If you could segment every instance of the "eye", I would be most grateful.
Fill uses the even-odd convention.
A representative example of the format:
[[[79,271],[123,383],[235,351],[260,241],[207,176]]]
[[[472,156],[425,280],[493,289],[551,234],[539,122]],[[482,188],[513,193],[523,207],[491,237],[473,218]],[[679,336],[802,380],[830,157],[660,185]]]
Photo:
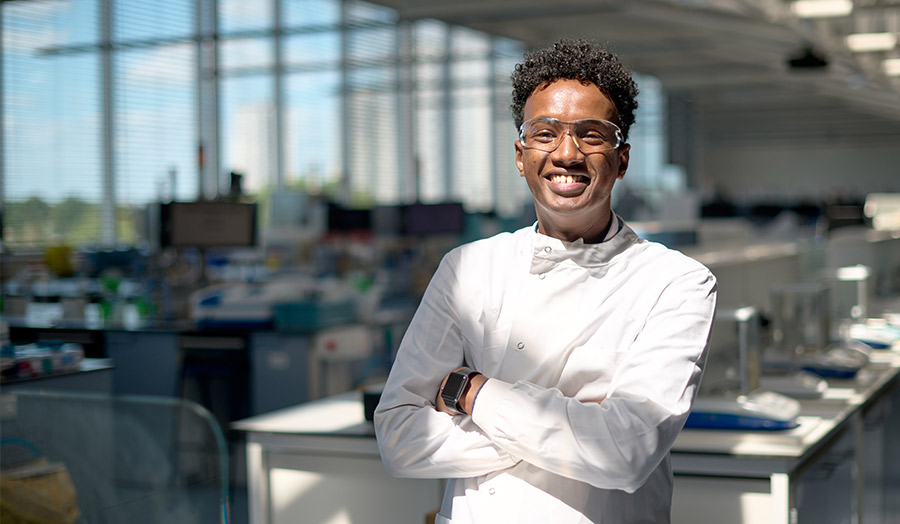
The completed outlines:
[[[604,123],[597,121],[582,121],[578,126],[576,131],[580,140],[585,143],[591,145],[601,145],[609,140],[610,130]]]
[[[579,138],[586,143],[593,144],[601,144],[607,141],[606,135],[600,131],[595,129],[591,129],[583,132],[579,135]]]
[[[549,129],[536,129],[529,134],[529,137],[534,140],[541,142],[550,142],[554,141],[557,135],[553,130]]]

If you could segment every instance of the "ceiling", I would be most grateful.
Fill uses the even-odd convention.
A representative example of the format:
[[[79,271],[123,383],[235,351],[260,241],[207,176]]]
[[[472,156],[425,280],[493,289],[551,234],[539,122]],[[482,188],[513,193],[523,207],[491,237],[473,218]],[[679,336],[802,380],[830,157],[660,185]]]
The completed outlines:
[[[852,15],[825,19],[799,19],[791,10],[789,1],[777,0],[371,0],[397,10],[401,19],[433,18],[520,40],[529,46],[542,46],[564,36],[586,36],[604,42],[637,72],[655,75],[678,103],[682,102],[706,144],[787,141],[799,145],[803,140],[815,141],[900,143],[900,78],[886,76],[881,67],[881,58],[900,55],[897,50],[854,55],[845,45],[845,35],[855,32],[900,31],[900,0],[856,0]],[[823,67],[791,67],[788,60],[802,57],[807,49],[828,63]]]

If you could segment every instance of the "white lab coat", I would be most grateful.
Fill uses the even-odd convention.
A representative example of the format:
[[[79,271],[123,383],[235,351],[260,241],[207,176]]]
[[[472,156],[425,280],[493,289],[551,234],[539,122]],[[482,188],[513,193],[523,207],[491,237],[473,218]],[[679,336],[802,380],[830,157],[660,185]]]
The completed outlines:
[[[668,523],[673,485],[669,451],[690,410],[700,381],[715,304],[716,280],[706,267],[678,252],[640,238],[618,218],[604,243],[565,242],[537,233],[533,226],[461,246],[444,256],[402,341],[375,416],[376,434],[386,468],[393,476],[449,479],[438,523]],[[472,416],[451,416],[434,410],[433,403],[444,375],[464,363],[490,378],[478,394]]]

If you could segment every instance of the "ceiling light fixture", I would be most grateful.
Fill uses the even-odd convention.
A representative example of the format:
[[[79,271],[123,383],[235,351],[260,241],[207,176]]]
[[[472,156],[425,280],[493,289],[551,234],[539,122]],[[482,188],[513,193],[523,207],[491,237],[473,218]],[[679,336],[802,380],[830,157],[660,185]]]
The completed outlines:
[[[883,60],[882,65],[884,71],[886,75],[893,76],[900,76],[900,58],[892,58]]]
[[[896,33],[884,32],[882,33],[869,33],[851,34],[846,37],[846,41],[847,45],[851,51],[858,52],[888,51],[896,47],[898,41]]]
[[[852,0],[797,0],[792,3],[791,9],[798,17],[805,18],[839,17],[849,15],[853,9],[853,4]]]

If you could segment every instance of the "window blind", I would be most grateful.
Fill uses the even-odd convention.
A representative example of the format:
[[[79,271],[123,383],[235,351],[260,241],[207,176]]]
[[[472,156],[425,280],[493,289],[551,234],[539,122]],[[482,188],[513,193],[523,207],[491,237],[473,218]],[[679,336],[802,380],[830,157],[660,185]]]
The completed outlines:
[[[158,4],[132,0],[118,0],[113,4],[112,31],[113,66],[112,99],[115,203],[118,241],[130,245],[139,244],[144,240],[141,225],[144,217],[143,210],[148,203],[175,200],[192,200],[198,197],[198,156],[197,67],[196,48],[193,42],[196,8],[193,0],[166,0],[164,9]]]
[[[67,1],[2,2],[3,62],[2,99],[4,110],[3,242],[11,248],[25,248],[64,243],[75,244],[98,242],[102,237],[101,208],[103,201],[100,103],[99,88],[100,55],[95,51],[98,40],[97,3],[91,0]]]
[[[124,244],[142,244],[141,215],[147,202],[199,198],[202,176],[205,196],[227,194],[230,171],[242,173],[244,191],[257,196],[282,186],[325,190],[356,205],[462,200],[470,211],[494,210],[515,215],[530,198],[515,169],[512,143],[516,138],[509,114],[509,72],[521,56],[521,43],[432,20],[398,22],[395,11],[356,0],[166,0],[163,4],[136,0],[37,0],[1,2],[3,47],[3,166],[2,193],[4,243],[11,248],[38,247],[61,241],[76,246],[105,244],[111,237]],[[212,40],[212,8],[216,8],[218,39]],[[654,120],[648,133],[660,133]],[[198,34],[198,13],[205,14]]]

